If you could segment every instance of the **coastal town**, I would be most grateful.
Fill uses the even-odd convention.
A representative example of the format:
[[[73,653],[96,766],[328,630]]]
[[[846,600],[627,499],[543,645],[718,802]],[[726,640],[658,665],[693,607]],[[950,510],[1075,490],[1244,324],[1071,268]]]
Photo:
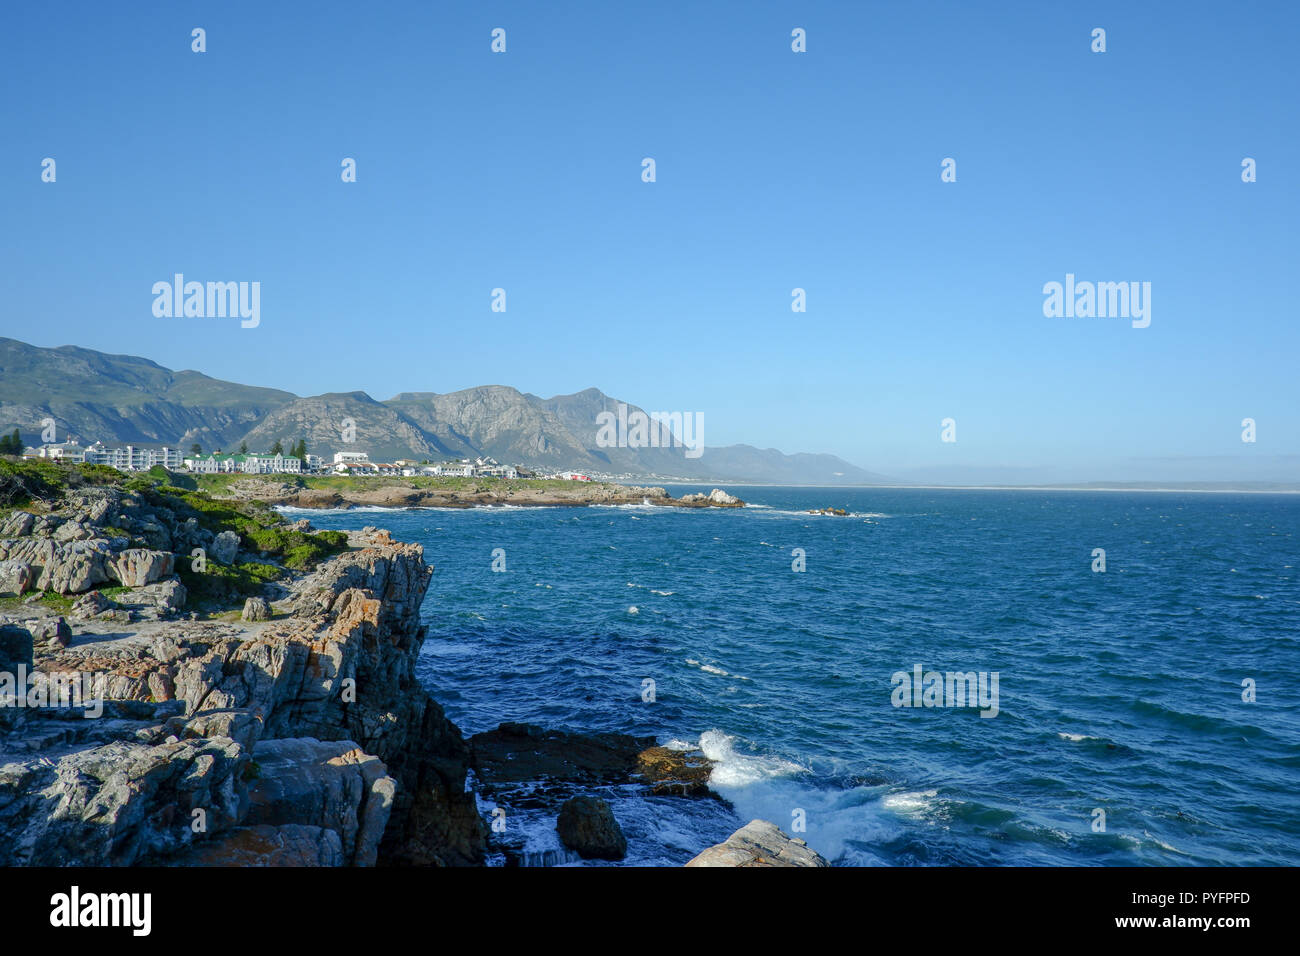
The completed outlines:
[[[217,451],[206,454],[195,444],[187,451],[172,446],[134,445],[107,446],[99,441],[86,445],[70,441],[23,448],[22,457],[58,460],[63,462],[105,465],[124,472],[141,472],[160,466],[170,471],[185,471],[196,474],[269,474],[407,477],[429,476],[503,478],[542,478],[592,482],[592,476],[571,470],[543,473],[519,465],[503,464],[490,457],[476,457],[438,463],[400,459],[390,462],[375,462],[366,451],[338,451],[329,458],[307,453],[303,442],[286,454],[278,441],[269,452],[252,453],[245,447],[234,453]]]

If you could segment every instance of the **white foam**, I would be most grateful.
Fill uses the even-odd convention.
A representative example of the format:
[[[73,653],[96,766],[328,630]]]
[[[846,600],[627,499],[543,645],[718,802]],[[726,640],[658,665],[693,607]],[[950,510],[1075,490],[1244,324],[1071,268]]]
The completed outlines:
[[[827,859],[853,865],[883,865],[884,861],[863,844],[886,842],[897,835],[901,827],[894,817],[881,811],[875,789],[822,789],[812,785],[811,776],[801,765],[777,757],[739,752],[736,738],[714,728],[701,736],[700,748],[714,764],[709,786],[732,804],[741,821],[760,819],[771,821],[789,835],[801,839]]]
[[[881,800],[881,805],[886,809],[905,817],[916,817],[923,816],[932,809],[937,793],[936,789],[923,791],[901,792],[888,795]]]

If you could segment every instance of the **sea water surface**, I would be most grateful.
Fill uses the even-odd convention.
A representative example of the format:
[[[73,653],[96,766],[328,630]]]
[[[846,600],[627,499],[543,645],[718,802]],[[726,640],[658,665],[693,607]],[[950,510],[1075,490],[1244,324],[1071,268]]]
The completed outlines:
[[[316,527],[386,526],[399,539],[421,543],[436,569],[423,612],[428,632],[420,678],[468,736],[508,720],[566,729],[653,735],[668,746],[699,747],[717,762],[711,785],[730,802],[648,797],[627,786],[605,792],[630,841],[627,864],[679,865],[754,817],[769,819],[840,865],[1294,865],[1300,862],[1300,552],[1300,495],[730,487],[751,506],[732,510],[683,510],[652,506],[311,511]],[[892,675],[923,670],[998,673],[998,713],[986,719],[970,707],[894,707]],[[555,837],[553,817],[509,812],[506,820],[534,863],[574,862]],[[847,518],[807,514],[825,505],[847,508]],[[1105,549],[1105,573],[1094,571],[1096,548]]]

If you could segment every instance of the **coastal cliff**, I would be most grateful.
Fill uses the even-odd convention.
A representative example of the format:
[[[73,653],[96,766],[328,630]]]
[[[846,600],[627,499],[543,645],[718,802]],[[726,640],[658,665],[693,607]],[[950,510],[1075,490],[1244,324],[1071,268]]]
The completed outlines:
[[[376,536],[361,548],[336,557],[295,589],[286,614],[267,622],[177,622],[102,632],[79,626],[68,646],[35,648],[24,661],[50,681],[87,674],[108,703],[103,717],[88,720],[77,707],[25,707],[0,748],[0,864],[123,865],[137,863],[365,865],[377,863],[474,864],[483,860],[484,827],[465,785],[468,753],[464,738],[413,676],[423,636],[418,614],[431,574],[420,548]]]
[[[483,860],[486,831],[466,784],[469,750],[460,733],[416,679],[413,669],[425,635],[418,616],[432,573],[419,546],[390,541],[387,534],[314,533],[257,507],[233,509],[160,480],[128,479],[85,468],[8,468],[3,476],[7,509],[0,516],[0,634],[0,865],[263,864],[367,865],[388,864],[473,865]]]
[[[128,479],[85,467],[61,469],[43,465],[4,473],[0,522],[0,865],[99,866],[158,865],[278,866],[481,865],[490,857],[526,863],[509,840],[493,840],[468,783],[472,772],[480,795],[514,803],[519,792],[554,817],[565,845],[582,857],[616,858],[625,842],[608,806],[589,792],[594,785],[634,783],[657,795],[711,797],[705,758],[656,746],[653,738],[575,734],[510,723],[467,741],[417,679],[414,668],[426,635],[419,616],[433,572],[419,545],[393,541],[387,531],[314,532],[306,521],[287,522],[259,502],[232,505],[170,484],[175,475]],[[538,802],[537,780],[549,796]]]

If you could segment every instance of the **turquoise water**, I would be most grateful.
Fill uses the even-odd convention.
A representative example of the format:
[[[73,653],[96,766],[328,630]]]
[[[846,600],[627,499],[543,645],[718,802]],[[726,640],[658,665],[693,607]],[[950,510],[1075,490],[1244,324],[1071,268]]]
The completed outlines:
[[[754,816],[770,819],[840,864],[1293,865],[1300,861],[1300,591],[1296,579],[1300,497],[1280,495],[924,490],[732,488],[754,506],[743,510],[687,511],[642,507],[311,512],[317,527],[379,525],[423,546],[436,571],[424,610],[429,632],[420,676],[467,735],[512,719],[571,729],[651,734],[674,746],[700,746],[718,762],[712,785],[733,804],[646,797],[627,787],[607,793],[630,839],[629,863],[678,865]],[[998,673],[997,716],[982,717],[976,707],[894,707],[892,674],[922,670]],[[517,818],[539,860],[555,861],[553,820]],[[850,509],[851,517],[812,516],[806,510],[830,505]],[[1105,548],[1106,572],[1093,572],[1094,548]],[[1242,701],[1246,679],[1256,682],[1256,702]],[[806,571],[793,572],[794,548],[805,553]],[[491,570],[497,548],[504,550],[506,572]],[[642,699],[645,680],[654,680],[654,700]],[[1105,812],[1105,832],[1094,831],[1097,810]]]

